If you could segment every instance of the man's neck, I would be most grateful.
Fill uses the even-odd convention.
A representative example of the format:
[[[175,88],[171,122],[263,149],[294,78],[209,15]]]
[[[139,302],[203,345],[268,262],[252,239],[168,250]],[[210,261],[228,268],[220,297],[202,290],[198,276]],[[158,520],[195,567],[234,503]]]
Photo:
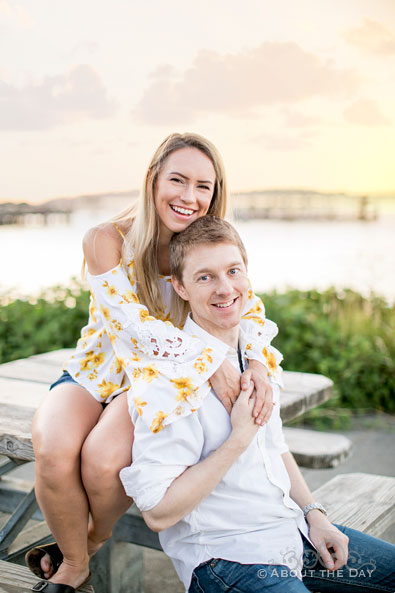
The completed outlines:
[[[204,320],[202,320],[195,316],[191,313],[192,320],[204,330],[208,333],[212,335],[228,345],[229,346],[237,350],[238,346],[240,330],[239,324],[231,328],[227,328],[225,329],[208,323]]]

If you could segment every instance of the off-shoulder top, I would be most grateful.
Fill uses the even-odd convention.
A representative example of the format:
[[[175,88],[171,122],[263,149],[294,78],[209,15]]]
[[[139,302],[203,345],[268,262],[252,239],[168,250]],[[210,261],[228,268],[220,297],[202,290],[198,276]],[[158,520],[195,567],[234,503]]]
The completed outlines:
[[[133,271],[135,263],[132,259],[125,264],[121,261],[116,267],[100,275],[87,274],[91,293],[88,324],[83,328],[75,351],[64,367],[77,382],[91,393],[98,401],[108,403],[117,395],[129,389],[128,398],[133,397],[139,413],[154,432],[181,416],[185,415],[198,408],[202,400],[199,389],[225,360],[226,353],[217,348],[218,340],[214,340],[212,346],[196,336],[188,335],[171,323],[170,310],[173,289],[169,275],[161,277],[160,282],[164,311],[160,317],[152,317],[147,308],[140,303],[136,289],[136,282]],[[261,361],[267,368],[272,380],[282,386],[281,354],[270,343],[278,332],[276,324],[266,318],[263,304],[250,288],[246,308],[241,321],[243,339],[239,346],[247,358]],[[150,398],[145,398],[145,391],[156,382],[156,390],[149,389]]]

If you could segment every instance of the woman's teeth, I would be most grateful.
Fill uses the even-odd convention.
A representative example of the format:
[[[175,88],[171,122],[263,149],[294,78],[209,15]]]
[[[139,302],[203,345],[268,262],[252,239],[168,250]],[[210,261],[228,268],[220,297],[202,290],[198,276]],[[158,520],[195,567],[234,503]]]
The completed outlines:
[[[171,205],[171,208],[176,212],[184,215],[188,215],[189,216],[193,214],[194,210],[187,209]]]

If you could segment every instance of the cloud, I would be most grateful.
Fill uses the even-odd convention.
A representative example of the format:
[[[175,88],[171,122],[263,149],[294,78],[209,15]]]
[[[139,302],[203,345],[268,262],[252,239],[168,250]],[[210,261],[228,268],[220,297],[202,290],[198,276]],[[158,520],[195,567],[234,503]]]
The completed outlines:
[[[367,126],[377,126],[390,125],[391,121],[387,117],[382,114],[378,105],[375,101],[366,99],[359,99],[350,105],[344,112],[344,117],[349,123]]]
[[[343,37],[348,43],[362,49],[367,52],[380,55],[391,55],[395,54],[395,33],[392,32],[382,24],[380,22],[367,18],[360,27],[353,29],[344,32]]]
[[[330,96],[353,93],[359,85],[358,75],[352,70],[339,69],[329,62],[323,62],[315,54],[305,51],[295,43],[271,43],[267,42],[252,50],[236,54],[220,54],[214,51],[204,50],[200,51],[189,68],[178,74],[169,66],[163,66],[150,75],[150,82],[141,100],[133,111],[134,118],[142,122],[156,124],[177,124],[193,120],[201,115],[217,113],[245,117],[254,117],[259,107],[277,104],[289,104],[318,95]]]
[[[34,20],[30,13],[24,8],[18,5],[12,6],[10,4],[7,0],[0,0],[0,20],[5,19],[11,22],[19,28],[24,29],[32,28],[35,24]]]
[[[306,115],[303,113],[293,110],[288,109],[284,109],[282,112],[284,119],[285,124],[287,127],[300,128],[312,127],[323,123],[322,119],[317,117]]]
[[[0,81],[0,129],[7,130],[39,130],[52,128],[58,125],[88,118],[104,118],[110,116],[114,111],[115,105],[107,96],[107,92],[98,74],[88,65],[77,65],[64,75],[45,77],[39,84],[29,84],[22,88],[18,88],[4,82]]]

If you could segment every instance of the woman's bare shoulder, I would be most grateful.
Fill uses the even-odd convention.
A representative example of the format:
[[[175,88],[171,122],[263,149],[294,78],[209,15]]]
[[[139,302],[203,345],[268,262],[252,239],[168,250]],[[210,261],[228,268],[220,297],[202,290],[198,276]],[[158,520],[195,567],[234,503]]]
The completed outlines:
[[[83,249],[89,272],[94,275],[105,273],[118,265],[121,259],[122,252],[123,238],[116,226],[112,222],[108,222],[95,226],[87,231],[83,239]],[[123,226],[117,223],[117,226],[123,231]]]

